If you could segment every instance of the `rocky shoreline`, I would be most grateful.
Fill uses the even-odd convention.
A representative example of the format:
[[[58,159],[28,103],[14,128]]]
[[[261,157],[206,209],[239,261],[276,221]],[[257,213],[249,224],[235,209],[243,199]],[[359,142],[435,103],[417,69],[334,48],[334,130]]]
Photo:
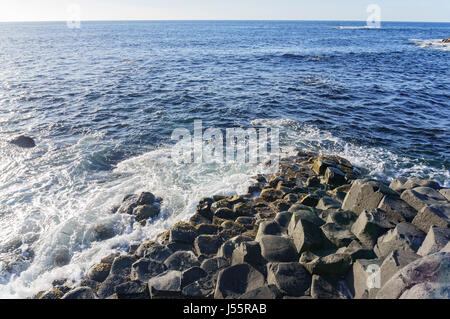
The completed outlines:
[[[180,222],[156,238],[130,247],[127,253],[110,255],[91,267],[84,279],[75,284],[64,280],[54,282],[53,289],[37,293],[35,299],[139,299],[178,298],[195,299],[206,298],[277,299],[286,298],[343,299],[450,298],[450,189],[442,188],[437,181],[399,178],[387,185],[382,182],[361,177],[359,171],[347,160],[337,156],[323,156],[299,151],[297,155],[281,160],[279,172],[271,176],[258,175],[246,194],[229,197],[219,195],[202,199],[188,223]],[[143,223],[159,214],[161,200],[149,192],[126,197],[114,213],[135,215],[136,221]]]

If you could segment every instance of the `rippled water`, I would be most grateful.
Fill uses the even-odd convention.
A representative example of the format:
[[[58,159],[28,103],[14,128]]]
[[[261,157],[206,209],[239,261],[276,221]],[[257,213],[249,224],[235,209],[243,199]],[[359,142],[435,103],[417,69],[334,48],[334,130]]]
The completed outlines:
[[[52,280],[65,277],[78,278],[89,266],[115,249],[125,249],[131,242],[154,236],[177,221],[188,219],[200,197],[217,193],[230,194],[245,192],[251,175],[263,168],[249,165],[177,165],[169,159],[172,129],[179,127],[193,128],[193,120],[200,119],[205,127],[239,127],[264,126],[281,128],[282,145],[287,149],[298,147],[343,155],[375,176],[385,179],[400,175],[433,177],[448,186],[450,182],[450,106],[450,51],[434,40],[450,37],[450,24],[400,23],[384,23],[382,29],[357,28],[364,23],[318,22],[85,22],[80,29],[68,29],[64,23],[0,23],[0,297],[25,297],[49,287]],[[162,215],[144,228],[124,216],[109,214],[109,210],[127,194],[149,189],[164,199]],[[38,145],[34,150],[21,150],[6,143],[14,136],[24,133],[35,137]],[[92,230],[97,225],[109,225],[117,236],[105,241],[96,240]],[[55,255],[62,251],[69,252],[71,263],[62,267],[55,266]]]

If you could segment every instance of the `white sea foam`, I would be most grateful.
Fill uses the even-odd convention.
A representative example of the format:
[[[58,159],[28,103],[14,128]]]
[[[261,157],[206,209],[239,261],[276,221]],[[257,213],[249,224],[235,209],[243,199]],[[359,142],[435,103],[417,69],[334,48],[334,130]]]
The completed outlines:
[[[409,41],[416,45],[417,46],[422,48],[426,48],[438,50],[450,51],[450,43],[444,43],[443,44],[442,39],[425,39],[427,40],[419,39],[410,39]]]

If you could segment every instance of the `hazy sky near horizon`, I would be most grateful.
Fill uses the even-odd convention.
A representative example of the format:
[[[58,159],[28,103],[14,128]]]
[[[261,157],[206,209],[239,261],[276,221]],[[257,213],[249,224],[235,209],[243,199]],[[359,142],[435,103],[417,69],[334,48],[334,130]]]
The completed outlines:
[[[450,22],[450,0],[429,0],[425,1],[415,0],[271,0],[109,0],[0,0],[0,21],[64,21],[70,19],[69,4],[78,4],[81,11],[81,20],[227,20],[354,20],[365,21],[368,16],[366,9],[369,4],[378,4],[381,9],[381,19],[387,21],[421,21]]]

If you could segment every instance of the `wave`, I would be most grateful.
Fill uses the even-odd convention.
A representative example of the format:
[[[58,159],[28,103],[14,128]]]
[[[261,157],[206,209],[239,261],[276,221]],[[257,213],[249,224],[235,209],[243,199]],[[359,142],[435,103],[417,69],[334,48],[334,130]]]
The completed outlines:
[[[450,43],[444,43],[443,44],[442,39],[429,39],[425,40],[421,39],[409,39],[410,42],[417,46],[421,48],[435,49],[436,50],[450,51]]]
[[[333,29],[348,30],[357,30],[374,29],[381,29],[375,27],[364,25],[366,26],[339,26],[333,27]]]

